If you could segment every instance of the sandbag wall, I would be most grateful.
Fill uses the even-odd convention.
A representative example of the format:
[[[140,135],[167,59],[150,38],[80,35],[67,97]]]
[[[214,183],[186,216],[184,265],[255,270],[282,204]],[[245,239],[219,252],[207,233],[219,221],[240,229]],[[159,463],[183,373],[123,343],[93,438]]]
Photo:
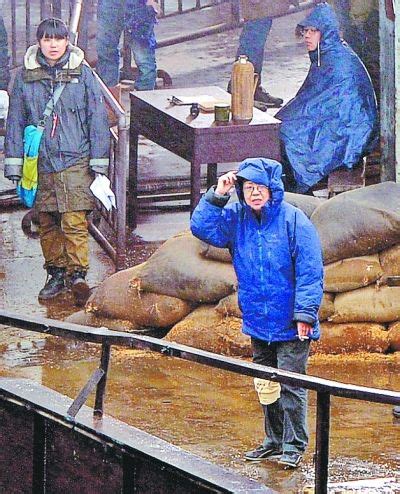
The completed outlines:
[[[313,352],[328,353],[400,351],[400,287],[386,286],[387,276],[400,276],[400,185],[387,182],[344,193],[324,202],[309,196],[286,194],[285,199],[305,212],[318,229],[323,250],[325,276],[323,301],[319,314],[322,330],[321,340],[313,346]],[[228,355],[251,356],[250,340],[241,333],[241,314],[237,300],[237,281],[227,249],[217,249],[201,242],[188,232],[184,232],[166,241],[144,264],[114,274],[100,285],[90,298],[84,312],[71,315],[70,321],[91,325],[134,331],[147,328],[163,328],[169,331],[165,339]]]

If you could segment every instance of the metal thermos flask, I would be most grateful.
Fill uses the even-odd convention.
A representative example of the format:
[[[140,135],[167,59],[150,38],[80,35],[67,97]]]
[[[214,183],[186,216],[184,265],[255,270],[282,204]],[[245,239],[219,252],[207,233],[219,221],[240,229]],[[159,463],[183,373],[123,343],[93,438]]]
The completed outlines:
[[[254,67],[246,55],[240,55],[237,61],[233,65],[231,80],[231,105],[232,119],[235,121],[246,123],[250,122],[253,117],[254,95],[255,88],[257,81],[257,77],[254,72]]]

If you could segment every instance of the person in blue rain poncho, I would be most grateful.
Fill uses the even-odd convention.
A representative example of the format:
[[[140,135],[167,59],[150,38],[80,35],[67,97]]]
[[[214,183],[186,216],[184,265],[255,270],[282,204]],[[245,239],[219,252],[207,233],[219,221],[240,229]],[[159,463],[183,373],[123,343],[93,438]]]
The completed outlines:
[[[296,192],[304,193],[335,169],[343,166],[350,169],[359,163],[361,158],[373,150],[377,143],[378,135],[378,121],[376,99],[369,75],[359,58],[345,42],[340,39],[338,23],[333,10],[327,3],[317,4],[310,15],[299,24],[311,61],[311,66],[306,79],[295,97],[286,104],[275,116],[282,121],[281,136],[283,146],[286,189]]]
[[[318,310],[321,302],[323,290],[323,270],[321,249],[316,229],[303,212],[283,200],[284,190],[281,178],[282,169],[281,164],[274,160],[262,158],[250,158],[241,163],[237,172],[232,171],[219,177],[217,186],[212,188],[204,195],[193,213],[191,224],[192,234],[215,247],[226,247],[230,250],[238,282],[238,297],[243,316],[243,333],[251,337],[253,359],[255,363],[305,374],[311,340],[319,339]],[[276,459],[286,467],[297,467],[308,442],[306,422],[307,402],[306,389],[282,384],[280,390],[272,387],[270,381],[254,382],[264,411],[266,437],[261,445],[245,454],[245,459],[249,461]],[[230,189],[236,186],[239,202],[228,203]]]

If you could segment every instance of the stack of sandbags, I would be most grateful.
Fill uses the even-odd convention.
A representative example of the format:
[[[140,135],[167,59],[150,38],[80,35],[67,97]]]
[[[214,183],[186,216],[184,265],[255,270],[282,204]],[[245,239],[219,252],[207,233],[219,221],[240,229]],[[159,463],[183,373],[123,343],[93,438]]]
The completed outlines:
[[[328,321],[322,323],[322,339],[316,347],[317,351],[336,353],[348,351],[374,351],[383,352],[396,349],[392,341],[396,331],[388,331],[389,325],[400,319],[400,287],[385,287],[386,276],[400,275],[400,186],[394,183],[387,182],[381,184],[359,189],[336,196],[318,207],[311,216],[311,220],[317,228],[321,239],[325,264],[324,299],[320,312],[320,321]]]
[[[385,286],[386,276],[400,275],[400,186],[393,183],[384,183],[341,194],[325,202],[312,197],[285,193],[285,199],[305,211],[319,231],[323,250],[325,275],[323,301],[319,313],[323,338],[313,347],[316,352],[337,353],[360,351],[385,352],[389,349],[400,350],[400,287]],[[176,342],[230,355],[250,355],[250,342],[240,331],[242,313],[238,304],[236,279],[229,250],[210,246],[193,237],[190,232],[183,232],[168,240],[144,264],[118,273],[104,281],[91,297],[82,316],[94,323],[104,322],[104,317],[114,321],[122,322],[134,331],[143,328],[171,328],[167,338]]]

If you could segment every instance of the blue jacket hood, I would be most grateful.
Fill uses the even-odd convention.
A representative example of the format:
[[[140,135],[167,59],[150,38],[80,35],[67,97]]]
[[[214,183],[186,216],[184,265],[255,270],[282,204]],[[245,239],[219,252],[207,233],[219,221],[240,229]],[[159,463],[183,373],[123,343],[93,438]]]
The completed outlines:
[[[313,27],[319,30],[321,34],[320,51],[323,52],[328,50],[336,44],[341,42],[339,30],[339,24],[335,14],[331,6],[326,3],[320,3],[313,10],[303,21],[298,24],[301,27]],[[313,58],[313,54],[317,51],[315,49],[314,52],[310,52],[310,58]]]
[[[282,202],[284,195],[284,188],[281,176],[282,176],[282,166],[279,162],[272,159],[262,158],[248,158],[241,163],[238,170],[237,175],[238,179],[248,180],[258,184],[267,186],[270,190],[271,194],[270,205],[277,206]],[[241,203],[245,202],[241,182],[236,185],[237,194]]]

